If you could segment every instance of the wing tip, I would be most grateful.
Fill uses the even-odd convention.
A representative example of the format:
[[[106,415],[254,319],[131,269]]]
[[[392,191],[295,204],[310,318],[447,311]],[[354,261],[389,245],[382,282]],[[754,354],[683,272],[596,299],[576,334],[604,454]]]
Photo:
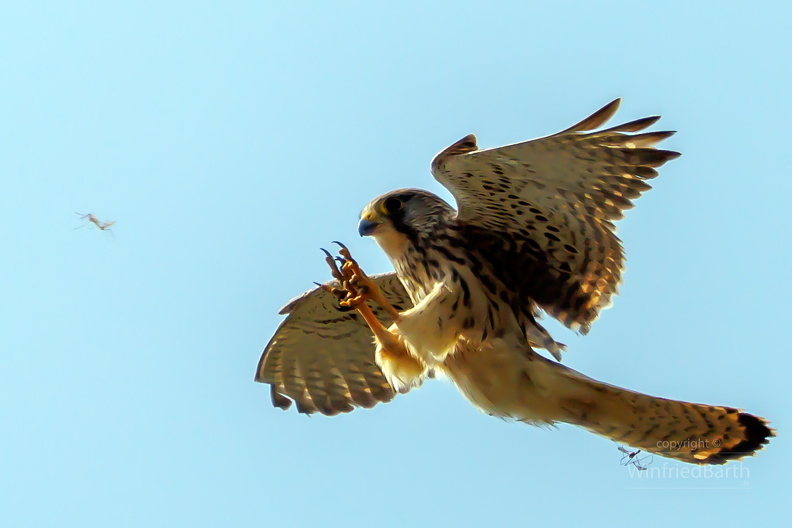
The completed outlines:
[[[434,172],[438,166],[448,159],[455,156],[474,152],[478,150],[477,139],[474,134],[468,134],[439,153],[432,159],[431,166],[432,172]]]
[[[271,386],[271,393],[270,393],[272,405],[277,408],[284,410],[288,410],[292,405],[293,401],[289,398],[281,394],[276,390],[275,386]]]
[[[611,119],[618,109],[621,103],[621,98],[616,98],[595,112],[584,119],[559,133],[562,134],[572,132],[579,132],[592,130],[601,126],[606,122]]]
[[[256,381],[270,383],[270,398],[273,407],[286,411],[294,405],[298,413],[308,415],[319,414],[330,417],[351,412],[357,409],[370,409],[381,403],[388,403],[396,396],[396,391],[391,389],[389,395],[378,395],[370,394],[368,398],[362,401],[358,398],[349,398],[342,401],[326,402],[321,402],[308,398],[302,398],[284,394],[273,384],[267,381],[257,379]]]

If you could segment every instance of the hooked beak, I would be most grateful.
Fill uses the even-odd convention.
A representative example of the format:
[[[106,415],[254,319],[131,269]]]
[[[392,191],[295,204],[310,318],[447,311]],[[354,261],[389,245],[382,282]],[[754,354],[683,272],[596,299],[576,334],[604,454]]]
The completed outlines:
[[[376,231],[380,224],[381,223],[370,220],[363,218],[365,219],[361,219],[358,225],[358,229],[360,236],[367,236],[372,235]]]

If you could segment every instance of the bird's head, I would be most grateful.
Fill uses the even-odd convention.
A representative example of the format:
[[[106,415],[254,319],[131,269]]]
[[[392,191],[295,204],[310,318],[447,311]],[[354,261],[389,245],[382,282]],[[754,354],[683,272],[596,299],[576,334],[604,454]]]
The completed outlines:
[[[454,209],[439,197],[429,192],[417,189],[402,189],[387,193],[376,198],[363,209],[358,227],[360,236],[373,236],[390,258],[398,258],[410,244],[417,244],[421,238],[431,237],[439,223],[446,221],[455,214]]]

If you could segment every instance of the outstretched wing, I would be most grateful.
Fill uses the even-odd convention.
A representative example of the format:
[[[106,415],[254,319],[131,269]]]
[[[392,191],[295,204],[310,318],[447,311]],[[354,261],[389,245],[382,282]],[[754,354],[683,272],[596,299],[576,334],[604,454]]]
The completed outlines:
[[[316,288],[292,300],[279,313],[288,315],[266,347],[258,365],[255,381],[270,384],[273,406],[288,410],[294,400],[299,412],[307,413],[319,412],[328,416],[351,411],[358,406],[369,408],[380,402],[387,402],[394,398],[395,392],[375,362],[373,334],[356,310],[344,311],[332,294]],[[399,312],[410,308],[412,303],[395,273],[370,276],[388,300]],[[387,327],[391,324],[378,306],[372,306],[374,313]],[[338,287],[338,283],[333,281],[328,284]]]
[[[655,168],[680,155],[676,152],[656,149],[654,145],[674,132],[638,133],[656,122],[659,116],[648,117],[596,132],[588,132],[601,126],[614,114],[620,103],[617,99],[574,126],[551,136],[493,149],[478,150],[475,135],[468,136],[437,155],[431,164],[434,177],[452,192],[457,202],[459,227],[468,231],[471,238],[487,246],[485,256],[498,256],[495,268],[503,282],[519,295],[524,302],[534,301],[568,327],[585,332],[617,291],[624,263],[624,255],[614,224],[641,194],[651,188],[645,181],[658,175]]]

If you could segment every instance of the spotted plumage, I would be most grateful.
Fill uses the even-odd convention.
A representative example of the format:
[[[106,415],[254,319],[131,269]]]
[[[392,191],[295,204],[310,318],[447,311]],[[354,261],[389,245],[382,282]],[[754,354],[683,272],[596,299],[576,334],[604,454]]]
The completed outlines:
[[[624,264],[624,253],[614,224],[645,190],[659,167],[680,154],[654,147],[673,132],[642,132],[660,118],[648,117],[594,132],[616,112],[618,99],[572,127],[547,137],[494,149],[479,150],[474,136],[469,135],[438,154],[430,165],[433,176],[451,191],[458,205],[456,209],[430,192],[404,188],[376,198],[361,212],[360,235],[372,235],[390,259],[397,273],[372,278],[370,288],[378,288],[396,311],[378,310],[365,324],[355,312],[341,311],[334,296],[322,289],[312,291],[287,306],[290,313],[263,354],[256,380],[271,384],[274,405],[285,408],[292,399],[301,411],[333,414],[391,399],[396,392],[416,387],[435,372],[448,376],[471,402],[489,414],[535,424],[570,423],[643,450],[687,462],[717,464],[755,452],[774,434],[763,419],[728,407],[695,404],[648,396],[593,380],[533,351],[544,347],[560,362],[562,348],[536,320],[544,311],[572,329],[584,334],[617,292]],[[373,347],[367,325],[377,336]]]
[[[351,411],[356,407],[371,407],[378,403],[391,401],[396,393],[374,360],[371,332],[357,312],[339,306],[336,298],[320,289],[314,289],[295,298],[280,310],[280,314],[288,315],[268,344],[259,364],[256,379],[271,385],[272,404],[286,410],[295,402],[299,412],[311,414],[317,411],[328,416]],[[388,300],[399,310],[412,306],[401,283],[393,273],[372,277]],[[377,315],[382,317],[381,311],[375,308]]]

